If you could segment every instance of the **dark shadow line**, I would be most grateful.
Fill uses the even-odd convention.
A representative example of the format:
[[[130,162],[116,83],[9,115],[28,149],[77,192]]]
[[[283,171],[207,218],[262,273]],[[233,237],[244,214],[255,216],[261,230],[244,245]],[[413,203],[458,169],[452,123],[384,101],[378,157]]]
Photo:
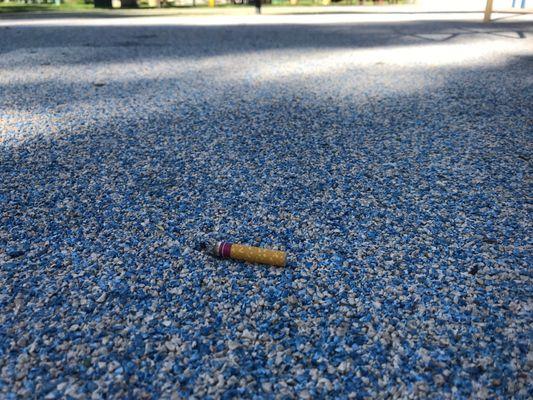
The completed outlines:
[[[419,39],[432,42],[443,42],[447,41],[464,34],[460,33],[450,33],[452,34],[444,33],[448,35],[450,35],[443,39],[435,39],[422,36],[418,34],[408,35],[409,36]]]
[[[466,28],[465,29],[466,31],[471,34],[484,34],[491,35],[508,39],[523,39],[527,38],[524,32],[519,30],[512,30],[516,33],[517,37],[511,36],[506,35],[501,32],[497,31],[485,31],[487,32],[481,31],[473,30]]]

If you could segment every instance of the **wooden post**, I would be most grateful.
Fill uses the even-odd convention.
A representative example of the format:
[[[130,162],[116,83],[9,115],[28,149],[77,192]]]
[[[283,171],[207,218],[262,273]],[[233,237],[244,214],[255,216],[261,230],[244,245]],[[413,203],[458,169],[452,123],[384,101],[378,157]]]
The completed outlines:
[[[487,0],[484,17],[484,22],[487,23],[491,22],[491,16],[493,8],[493,0]]]

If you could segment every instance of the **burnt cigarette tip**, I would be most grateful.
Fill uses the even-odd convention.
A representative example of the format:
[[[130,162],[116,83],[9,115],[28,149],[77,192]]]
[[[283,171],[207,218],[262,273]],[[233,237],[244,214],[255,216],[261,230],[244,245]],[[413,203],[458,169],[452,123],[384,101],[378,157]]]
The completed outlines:
[[[205,242],[204,241],[197,243],[197,245],[195,246],[195,250],[200,251],[206,251],[208,247],[208,244]]]

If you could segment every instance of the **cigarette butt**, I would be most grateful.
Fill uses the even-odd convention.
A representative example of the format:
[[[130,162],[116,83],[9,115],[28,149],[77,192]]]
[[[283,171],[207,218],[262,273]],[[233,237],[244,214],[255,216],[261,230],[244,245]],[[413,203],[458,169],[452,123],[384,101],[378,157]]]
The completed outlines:
[[[215,256],[223,258],[230,258],[253,263],[264,264],[281,267],[286,267],[286,252],[275,250],[257,247],[231,243],[222,241],[215,244],[211,249],[211,251]]]

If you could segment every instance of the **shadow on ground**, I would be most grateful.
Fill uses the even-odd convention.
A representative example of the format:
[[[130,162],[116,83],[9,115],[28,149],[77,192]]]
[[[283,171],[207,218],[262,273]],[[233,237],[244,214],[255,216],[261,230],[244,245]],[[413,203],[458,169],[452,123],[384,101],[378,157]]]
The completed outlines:
[[[78,26],[0,27],[3,39],[0,49],[0,53],[26,49],[66,48],[76,46],[102,50],[101,54],[88,53],[86,57],[64,57],[50,61],[55,64],[65,64],[111,62],[120,62],[129,60],[156,59],[160,57],[189,57],[198,58],[223,54],[227,55],[257,51],[288,49],[371,48],[394,46],[424,45],[452,40],[469,40],[485,36],[500,36],[510,38],[523,39],[533,32],[532,24],[525,22],[508,22],[491,25],[470,22],[444,21],[418,21],[416,22],[362,23],[353,24],[349,23],[318,25],[247,25],[225,26],[137,26],[133,24],[125,26]],[[134,56],[129,52],[121,52],[124,47],[139,49]],[[219,41],[226,42],[224,46],[219,45]]]
[[[531,57],[517,57],[500,66],[429,67],[414,71],[375,66],[306,78],[264,82],[257,78],[227,84],[195,74],[189,82],[148,75],[144,81],[115,82],[102,98],[89,92],[69,120],[46,110],[46,98],[67,100],[81,88],[77,83],[6,84],[1,91],[13,105],[18,94],[32,104],[8,133],[19,136],[0,143],[0,319],[1,388],[43,397],[71,387],[81,395],[109,393],[117,397],[167,397],[172,392],[184,397],[253,397],[285,390],[296,397],[304,390],[315,398],[386,393],[407,398],[423,383],[424,392],[468,396],[483,387],[485,397],[509,397],[528,389],[527,346],[531,318],[526,313],[529,298],[527,176],[531,169],[530,102],[527,79]],[[512,31],[529,32],[529,26],[517,24],[487,28],[474,24],[435,23],[369,27],[338,26],[256,27],[29,28],[4,30],[9,40],[1,45],[9,54],[63,48],[67,55],[49,65],[74,66],[92,62],[101,64],[131,62],[128,68],[146,66],[162,57],[202,59],[211,54],[245,55],[280,47],[304,56],[311,50],[426,43],[419,35],[440,33],[474,35]],[[196,241],[209,234],[225,239],[267,246],[284,246],[294,257],[289,269],[273,269],[213,259],[193,249]],[[69,46],[84,46],[102,51],[69,58]],[[151,106],[150,114],[129,106],[130,95]],[[15,66],[32,68],[32,52]],[[99,101],[98,119],[90,115],[90,106]],[[50,128],[55,117],[60,121],[55,132]],[[221,39],[236,45],[219,47]],[[217,386],[205,377],[219,377]]]

